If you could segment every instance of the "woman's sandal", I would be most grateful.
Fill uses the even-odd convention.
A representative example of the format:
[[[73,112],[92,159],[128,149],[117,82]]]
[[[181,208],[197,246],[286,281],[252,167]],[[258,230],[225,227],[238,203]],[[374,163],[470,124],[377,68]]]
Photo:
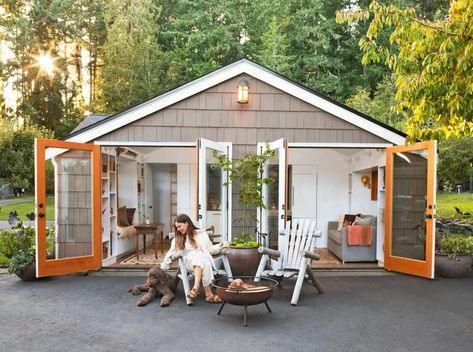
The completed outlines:
[[[194,300],[198,298],[199,294],[198,290],[196,288],[192,288],[189,292],[187,296],[189,298],[192,300]]]
[[[208,297],[207,296],[206,301],[207,303],[211,303],[214,304],[219,303],[223,303],[222,299],[217,295],[212,295]]]

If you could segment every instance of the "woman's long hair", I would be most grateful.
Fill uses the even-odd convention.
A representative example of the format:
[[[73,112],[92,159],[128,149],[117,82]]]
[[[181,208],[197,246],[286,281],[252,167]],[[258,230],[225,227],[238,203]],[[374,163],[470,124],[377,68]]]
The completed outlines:
[[[189,241],[193,248],[198,248],[197,243],[195,240],[195,236],[197,228],[187,214],[180,214],[176,216],[173,224],[175,232],[176,240],[175,245],[177,250],[183,250],[185,247],[185,240],[188,236]],[[188,225],[186,234],[182,235],[177,229],[175,225],[177,223],[187,223]]]

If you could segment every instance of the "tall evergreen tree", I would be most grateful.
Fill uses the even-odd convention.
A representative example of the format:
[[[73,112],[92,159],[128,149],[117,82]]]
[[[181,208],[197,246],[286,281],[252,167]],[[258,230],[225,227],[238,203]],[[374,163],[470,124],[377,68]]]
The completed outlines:
[[[117,112],[147,99],[161,91],[164,87],[163,70],[165,73],[167,67],[166,60],[157,41],[159,28],[155,23],[161,9],[149,0],[133,2],[118,0],[114,0],[109,2],[105,15],[105,21],[107,28],[107,39],[104,45],[104,64],[103,73],[104,79],[102,87],[103,93],[103,100],[106,112],[111,113]]]

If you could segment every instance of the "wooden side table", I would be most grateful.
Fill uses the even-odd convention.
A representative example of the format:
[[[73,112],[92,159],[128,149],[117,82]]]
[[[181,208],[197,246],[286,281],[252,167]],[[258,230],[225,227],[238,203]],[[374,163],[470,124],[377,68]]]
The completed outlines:
[[[163,230],[164,224],[160,223],[154,223],[152,224],[143,224],[135,225],[136,233],[136,256],[139,260],[139,235],[143,235],[143,252],[146,253],[146,235],[154,235],[154,241],[155,259],[157,259],[157,248],[158,246],[157,235],[160,234],[161,252],[163,252]]]

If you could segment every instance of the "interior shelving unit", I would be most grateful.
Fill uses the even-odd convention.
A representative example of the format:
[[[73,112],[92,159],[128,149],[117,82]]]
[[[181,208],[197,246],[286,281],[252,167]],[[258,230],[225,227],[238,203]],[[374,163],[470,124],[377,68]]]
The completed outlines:
[[[101,202],[102,208],[101,212],[102,216],[102,261],[112,261],[116,254],[117,246],[117,166],[115,152],[112,148],[104,148],[102,153],[101,168],[101,196],[102,200]]]

